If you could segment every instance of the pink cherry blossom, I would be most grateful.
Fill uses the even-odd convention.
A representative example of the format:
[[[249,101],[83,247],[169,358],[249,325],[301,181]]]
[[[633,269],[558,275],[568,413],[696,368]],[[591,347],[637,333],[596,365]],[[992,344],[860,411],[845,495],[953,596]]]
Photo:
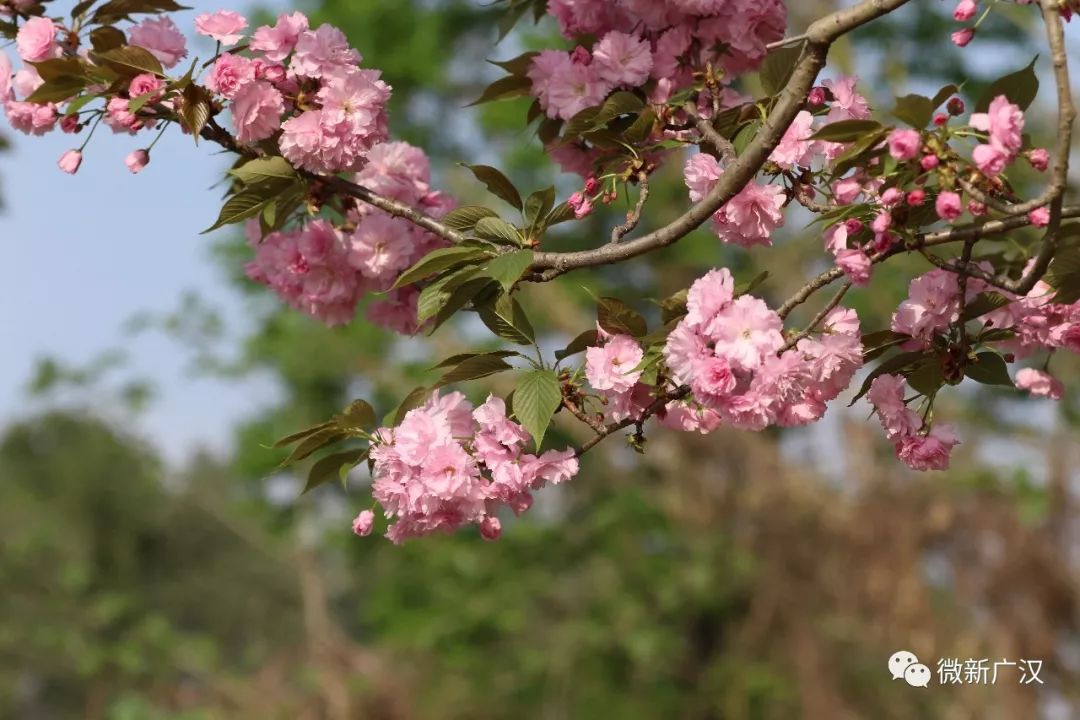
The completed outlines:
[[[232,53],[224,53],[217,58],[204,81],[205,86],[210,90],[230,99],[235,99],[236,95],[247,85],[255,81],[255,67],[253,62],[248,58]]]
[[[250,143],[269,138],[281,125],[281,117],[285,109],[283,97],[277,89],[265,81],[254,81],[246,84],[237,92],[231,105],[232,118],[238,142]]]
[[[77,172],[81,165],[83,157],[82,152],[78,150],[67,150],[61,157],[58,162],[58,167],[65,173],[73,175]]]
[[[362,59],[360,54],[352,48],[343,32],[327,23],[314,30],[308,30],[301,32],[295,44],[294,54],[289,67],[291,74],[303,77],[320,78],[357,65]]]
[[[959,218],[963,213],[963,206],[961,198],[957,193],[949,191],[943,191],[938,196],[935,202],[935,209],[939,217],[944,220],[951,222]]]
[[[309,20],[302,12],[295,12],[291,14],[280,14],[274,27],[262,26],[256,30],[252,37],[250,46],[253,51],[262,52],[268,60],[275,62],[282,62],[293,51],[301,34],[309,29]]]
[[[125,164],[128,170],[133,174],[138,174],[149,164],[150,158],[148,151],[144,149],[138,149],[130,153],[125,159]]]
[[[722,241],[745,246],[762,245],[771,245],[771,234],[784,224],[782,209],[785,203],[785,196],[782,188],[776,185],[761,185],[751,181],[714,216],[714,229]]]
[[[953,12],[953,17],[956,21],[965,22],[972,19],[978,11],[977,0],[960,0]]]
[[[912,129],[895,130],[889,135],[888,140],[889,151],[892,156],[898,160],[904,161],[914,159],[919,155],[922,143],[920,133]]]
[[[1036,397],[1044,397],[1054,400],[1061,400],[1064,394],[1064,386],[1062,382],[1048,373],[1032,368],[1023,368],[1016,373],[1016,386],[1021,389]]]
[[[374,513],[370,510],[365,510],[360,512],[353,522],[353,532],[357,535],[363,537],[370,535],[373,529],[374,521]]]
[[[935,424],[928,434],[905,435],[896,443],[896,453],[898,458],[912,469],[922,471],[948,469],[951,453],[959,440],[952,426],[945,424]]]
[[[195,18],[195,27],[197,32],[202,35],[207,36],[225,45],[232,45],[240,41],[243,37],[243,31],[248,25],[247,20],[241,15],[233,11],[224,10],[211,13],[204,13]]]
[[[185,37],[169,17],[162,17],[158,18],[148,18],[128,29],[130,44],[146,49],[158,59],[166,69],[173,67],[188,56]]]
[[[641,376],[641,372],[637,367],[643,359],[644,351],[635,339],[626,335],[613,335],[602,347],[589,347],[586,352],[586,375],[589,382],[596,390],[623,392],[631,389]]]
[[[764,301],[750,296],[740,296],[719,312],[706,329],[706,335],[714,341],[714,349],[717,356],[726,358],[733,368],[740,370],[753,370],[759,366],[764,356],[777,350],[783,345],[782,322],[775,312],[768,308]]]
[[[26,62],[38,62],[61,56],[61,50],[56,39],[57,27],[51,19],[44,17],[31,17],[20,27],[16,36],[16,47],[19,57]]]
[[[593,61],[599,78],[613,87],[618,86],[635,87],[644,83],[649,77],[653,62],[649,42],[632,35],[616,31],[612,31],[606,34],[596,45],[593,51]]]

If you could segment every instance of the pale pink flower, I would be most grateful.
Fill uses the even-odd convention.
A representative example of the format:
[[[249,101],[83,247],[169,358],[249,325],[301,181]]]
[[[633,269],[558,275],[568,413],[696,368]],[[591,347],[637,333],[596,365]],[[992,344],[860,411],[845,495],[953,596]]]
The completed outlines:
[[[1043,397],[1055,400],[1061,400],[1064,394],[1064,386],[1062,382],[1048,373],[1032,368],[1023,368],[1016,373],[1016,387],[1036,397]]]
[[[835,254],[836,264],[855,285],[863,287],[869,284],[872,271],[872,261],[862,248],[846,248],[840,250]]]
[[[904,436],[896,443],[896,456],[909,467],[917,471],[944,470],[948,468],[952,450],[960,442],[952,426],[945,424],[936,424],[926,436],[920,434]]]
[[[622,86],[635,87],[644,83],[649,77],[653,62],[650,44],[646,40],[624,33],[613,31],[606,34],[595,46],[593,52],[593,62],[601,79],[612,86]]]
[[[202,35],[207,36],[225,45],[231,45],[240,41],[243,37],[243,31],[248,25],[247,19],[234,11],[223,10],[212,13],[204,13],[195,18],[195,27],[197,32]]]
[[[334,73],[344,68],[355,66],[362,60],[361,55],[350,47],[348,40],[342,31],[328,24],[323,24],[314,31],[308,30],[301,33],[297,39],[289,69],[292,74],[303,77],[320,78],[325,75]]]
[[[23,23],[16,36],[16,47],[19,57],[26,62],[38,62],[59,57],[62,52],[56,39],[57,28],[53,21],[46,17],[32,17]]]
[[[295,12],[291,14],[282,14],[278,16],[277,22],[273,27],[263,26],[257,29],[253,35],[250,46],[253,51],[262,52],[268,60],[280,63],[293,51],[301,34],[309,29],[309,20],[302,12]]]
[[[188,56],[185,37],[169,17],[165,17],[159,18],[148,18],[130,28],[128,32],[130,44],[141,47],[147,50],[159,60],[166,69],[173,67]]]
[[[696,153],[689,158],[684,169],[684,177],[691,201],[700,202],[712,189],[723,172],[718,160],[713,156],[706,153]]]
[[[11,61],[7,54],[0,50],[0,106],[11,97],[12,66]]]
[[[622,334],[613,336],[601,347],[589,347],[586,352],[586,376],[590,384],[597,390],[623,392],[631,389],[641,376],[641,371],[637,369],[645,354],[638,342],[632,337]]]
[[[870,109],[867,100],[854,90],[858,79],[854,76],[842,76],[832,80],[823,81],[823,86],[830,90],[834,98],[827,117],[829,123],[852,119],[870,119]]]
[[[165,82],[157,76],[150,73],[143,73],[134,77],[129,84],[128,92],[132,99],[138,98],[144,96],[150,96],[152,100],[159,99],[163,93]]]
[[[907,407],[904,401],[904,389],[907,383],[901,375],[883,374],[874,379],[867,394],[868,399],[875,409],[888,439],[893,440],[913,434],[920,428],[921,421],[917,413]]]
[[[1037,148],[1030,150],[1027,154],[1027,158],[1033,168],[1037,171],[1044,172],[1048,169],[1050,159],[1049,152],[1043,148]],[[3,98],[2,86],[0,84],[0,98]]]
[[[255,67],[251,59],[232,53],[224,53],[216,59],[204,81],[205,86],[210,90],[230,99],[234,99],[241,90],[255,81]]]
[[[77,150],[67,150],[60,158],[58,162],[58,167],[64,172],[68,174],[74,175],[78,170],[81,165],[83,156],[81,151]]]
[[[776,185],[761,185],[751,181],[714,216],[714,228],[722,241],[741,245],[746,247],[760,244],[771,245],[771,236],[773,231],[784,224],[784,220],[782,211],[786,198],[782,188]]]
[[[708,326],[720,311],[724,309],[734,298],[734,279],[727,268],[720,268],[711,270],[692,284],[687,296],[687,309],[686,322],[695,327],[703,328]]]
[[[269,138],[281,125],[281,117],[285,109],[283,97],[277,89],[265,81],[256,81],[244,85],[236,94],[230,107],[238,141],[242,143],[250,143]]]
[[[807,111],[800,111],[786,131],[781,141],[773,151],[769,159],[783,168],[790,169],[796,166],[808,166],[813,156],[812,147],[813,143],[808,139],[813,133],[812,124],[814,120],[813,115]]]
[[[390,281],[402,271],[409,267],[415,245],[412,236],[412,225],[404,220],[384,214],[374,214],[362,219],[350,240],[349,263],[366,277],[379,281]]]
[[[706,335],[714,341],[714,352],[719,357],[725,358],[734,369],[747,371],[757,369],[765,355],[776,352],[783,346],[782,322],[778,315],[761,300],[751,296],[745,295],[737,298],[720,312],[716,316],[706,329]]]
[[[548,115],[565,120],[569,120],[582,110],[598,105],[608,94],[613,86],[601,77],[595,65],[584,65],[576,63],[571,63],[564,67],[560,73],[547,80]]]
[[[364,537],[368,536],[372,533],[374,522],[374,513],[370,510],[364,510],[354,519],[352,527],[354,533],[359,536]]]

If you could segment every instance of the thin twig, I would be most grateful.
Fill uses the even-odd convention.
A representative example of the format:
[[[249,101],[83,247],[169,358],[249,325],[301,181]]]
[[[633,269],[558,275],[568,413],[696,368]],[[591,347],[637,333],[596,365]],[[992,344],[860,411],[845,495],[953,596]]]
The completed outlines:
[[[780,352],[782,353],[795,347],[800,341],[809,337],[825,319],[840,303],[847,292],[852,288],[852,281],[847,281],[841,286],[839,290],[820,312],[815,316],[805,329],[789,339],[781,349]]]
[[[623,238],[637,227],[642,216],[643,210],[649,196],[649,184],[648,173],[644,170],[640,170],[637,175],[639,190],[639,196],[635,207],[627,213],[625,222],[613,228],[611,235],[611,243],[619,243]]]

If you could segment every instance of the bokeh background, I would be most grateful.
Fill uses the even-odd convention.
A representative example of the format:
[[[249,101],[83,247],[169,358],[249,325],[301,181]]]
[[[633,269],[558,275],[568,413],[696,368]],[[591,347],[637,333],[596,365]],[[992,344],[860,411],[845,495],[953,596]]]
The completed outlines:
[[[177,134],[160,142],[145,173],[130,177],[121,162],[137,140],[99,135],[74,179],[54,168],[70,137],[23,138],[5,130],[10,146],[0,156],[3,299],[0,303],[0,717],[22,720],[441,719],[1064,718],[1080,717],[1076,502],[1078,393],[1059,405],[975,387],[952,392],[942,412],[961,425],[964,439],[951,472],[913,475],[898,467],[865,406],[836,412],[814,429],[756,434],[723,432],[704,438],[654,431],[643,458],[615,437],[588,456],[578,480],[542,494],[534,510],[491,545],[469,532],[396,546],[350,535],[349,519],[369,502],[365,470],[356,471],[347,490],[330,486],[298,498],[303,471],[279,473],[272,439],[323,419],[359,395],[388,411],[434,361],[484,339],[468,325],[413,340],[392,337],[361,323],[331,331],[286,309],[241,275],[248,250],[234,232],[198,235],[216,216],[225,159]],[[395,134],[429,150],[440,186],[467,202],[486,199],[454,164],[462,159],[498,164],[526,189],[576,186],[544,160],[520,102],[465,108],[500,71],[484,63],[552,42],[553,26],[525,24],[495,47],[497,12],[480,2],[455,0],[327,0],[301,5],[316,21],[338,24],[395,88],[391,119]],[[949,44],[951,2],[918,0],[893,18],[862,30],[835,48],[830,73],[857,73],[875,105],[888,109],[892,96],[962,82],[969,101],[996,76],[1025,65],[1040,49],[1031,14],[1005,4],[963,53]],[[523,300],[551,348],[591,326],[590,291],[629,298],[664,297],[720,263],[745,276],[772,271],[759,293],[776,302],[823,262],[820,240],[802,217],[792,216],[777,249],[729,252],[704,232],[632,266],[576,274],[526,291]],[[1020,685],[1018,670],[987,684],[938,685],[935,667],[940,658],[1043,661],[1042,684]],[[871,290],[849,295],[869,329],[881,328],[905,291],[905,272],[881,269]],[[678,161],[672,161],[651,202],[647,222],[658,226],[686,207]],[[921,690],[891,679],[885,661],[904,648],[935,670],[932,686]],[[593,245],[613,218],[598,216],[553,241],[565,247]],[[1052,98],[1042,97],[1027,118],[1036,141],[1052,132]],[[844,1],[790,2],[794,30]],[[1080,381],[1077,363],[1055,357],[1053,370],[1075,389]],[[577,439],[578,428],[559,421],[555,444]],[[478,396],[512,389],[496,383],[468,388]],[[269,17],[285,4],[244,7]],[[186,19],[218,5],[197,0]]]

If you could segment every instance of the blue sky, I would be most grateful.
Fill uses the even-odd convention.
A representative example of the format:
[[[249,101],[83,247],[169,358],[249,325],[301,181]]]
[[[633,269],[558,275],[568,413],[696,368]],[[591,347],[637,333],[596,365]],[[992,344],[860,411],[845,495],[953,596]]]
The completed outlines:
[[[171,131],[155,146],[150,164],[139,176],[130,175],[122,163],[127,152],[146,145],[154,135],[116,136],[102,126],[88,148],[82,168],[74,178],[61,173],[55,164],[61,154],[82,141],[58,132],[37,139],[13,132],[4,118],[0,131],[14,144],[11,151],[0,155],[0,188],[6,206],[0,213],[0,245],[5,271],[3,298],[0,302],[0,427],[36,409],[24,389],[38,358],[51,355],[74,364],[87,363],[104,351],[121,346],[129,356],[131,373],[151,377],[157,384],[158,396],[138,425],[170,460],[179,461],[198,443],[221,449],[236,418],[250,413],[267,394],[266,382],[225,383],[194,377],[184,368],[187,358],[177,344],[155,333],[131,337],[123,331],[124,320],[141,311],[164,313],[176,308],[183,291],[194,290],[222,310],[232,332],[244,328],[240,298],[230,291],[210,257],[211,236],[198,235],[216,219],[221,190],[210,187],[219,180],[225,160],[204,144],[196,148],[190,138]],[[177,21],[187,33],[197,12],[222,8],[217,2],[187,1],[194,9],[177,15]],[[207,55],[211,47],[194,45],[191,51]],[[54,3],[56,14],[71,3]]]

